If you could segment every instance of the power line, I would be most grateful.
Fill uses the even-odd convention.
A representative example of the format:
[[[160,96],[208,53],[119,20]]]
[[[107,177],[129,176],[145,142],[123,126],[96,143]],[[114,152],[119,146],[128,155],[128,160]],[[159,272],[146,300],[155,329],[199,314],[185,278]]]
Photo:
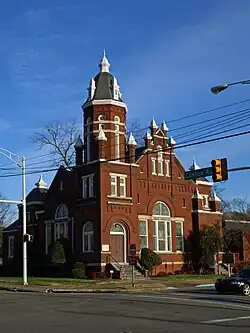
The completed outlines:
[[[185,148],[198,145],[214,142],[231,138],[245,135],[250,134],[250,129],[249,131],[241,132],[229,135],[219,137],[201,141],[194,142],[192,143],[184,144],[174,147],[175,151],[177,149]],[[146,155],[150,155],[159,152],[167,151],[168,150],[170,151],[174,148],[168,147],[164,147],[166,148],[157,149],[152,151],[148,151],[144,154]],[[56,171],[59,169],[57,168],[51,168],[51,169],[27,172],[26,174],[29,175],[40,173],[44,173],[49,172]],[[125,160],[129,157],[137,157],[134,155],[130,156],[126,156],[122,158],[109,159],[104,161],[100,161],[99,163],[106,163],[112,161],[118,161]],[[6,178],[18,176],[22,175],[19,172],[18,174],[2,175],[0,178]],[[74,169],[81,168],[85,166],[85,164],[84,164],[80,166],[73,166],[70,168]]]
[[[207,110],[192,114],[188,116],[181,117],[171,120],[166,123],[171,123],[188,119],[193,118],[193,117],[206,114],[221,110],[228,108],[248,102],[250,102],[250,99],[240,101],[236,102],[219,107]],[[200,124],[225,117],[225,115],[223,116],[217,117],[199,122],[187,125],[177,128],[172,129],[170,132],[176,131],[182,129]],[[8,163],[1,165],[0,166],[0,170],[5,171],[13,170],[17,168],[16,166],[11,167],[7,169],[3,168],[4,167],[9,165],[13,165],[13,162],[8,162]],[[38,159],[46,156],[50,156],[53,154],[51,153],[48,153],[44,154],[27,158],[26,157],[26,161],[31,161],[29,160]],[[147,127],[143,128],[133,131],[133,133],[141,132],[141,131],[149,129],[148,125]],[[244,109],[228,114],[230,115],[237,114],[237,113],[245,111],[249,109]],[[110,145],[109,148],[114,146],[115,145]],[[45,163],[42,160],[41,163]]]

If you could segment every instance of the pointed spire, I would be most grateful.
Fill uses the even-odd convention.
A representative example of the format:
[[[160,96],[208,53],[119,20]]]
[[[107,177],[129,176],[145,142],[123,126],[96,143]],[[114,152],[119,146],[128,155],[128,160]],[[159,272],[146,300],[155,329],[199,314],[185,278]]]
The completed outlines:
[[[158,128],[158,127],[155,121],[154,117],[153,116],[150,126],[152,128]]]
[[[39,188],[47,189],[47,184],[43,179],[42,175],[40,175],[40,177],[37,183],[35,183],[35,185],[38,189]]]
[[[148,129],[144,138],[148,140],[152,140],[152,138],[151,134],[149,130]]]
[[[172,136],[171,136],[168,141],[169,144],[171,145],[175,145],[176,143],[176,142],[173,138]]]
[[[163,120],[162,125],[162,130],[167,132],[169,130],[166,124],[165,120]]]
[[[105,72],[109,73],[110,65],[110,64],[106,56],[106,52],[104,48],[104,50],[103,57],[99,65],[100,71],[101,72]]]
[[[107,138],[102,127],[101,127],[99,131],[98,137],[96,139],[99,141],[107,141]]]
[[[192,197],[192,199],[203,200],[203,197],[199,192],[198,188],[196,188]]]
[[[128,141],[128,145],[131,145],[136,146],[137,144],[137,143],[131,131]]]
[[[212,201],[216,201],[220,202],[221,201],[219,197],[218,197],[214,188],[212,188],[210,193],[210,197],[209,200]]]
[[[84,146],[83,143],[82,138],[81,140],[80,134],[77,139],[74,147],[77,148],[82,148]]]
[[[197,164],[195,159],[194,157],[192,165],[189,167],[190,172],[191,171],[200,169],[199,165]]]

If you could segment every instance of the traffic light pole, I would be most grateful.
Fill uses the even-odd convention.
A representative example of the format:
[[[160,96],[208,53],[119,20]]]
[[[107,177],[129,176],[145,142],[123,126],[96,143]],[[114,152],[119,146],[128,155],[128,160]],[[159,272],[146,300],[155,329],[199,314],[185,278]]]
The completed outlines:
[[[250,170],[250,166],[246,166],[248,167],[244,167],[234,168],[228,169],[228,173],[229,172],[239,171]]]

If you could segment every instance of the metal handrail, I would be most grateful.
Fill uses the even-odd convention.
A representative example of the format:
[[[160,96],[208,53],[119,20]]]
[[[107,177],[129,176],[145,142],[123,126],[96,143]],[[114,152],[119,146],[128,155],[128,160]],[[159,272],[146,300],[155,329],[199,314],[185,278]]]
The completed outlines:
[[[122,266],[110,253],[109,255],[109,263],[111,263],[110,260],[111,257],[118,265],[120,270],[122,267]]]

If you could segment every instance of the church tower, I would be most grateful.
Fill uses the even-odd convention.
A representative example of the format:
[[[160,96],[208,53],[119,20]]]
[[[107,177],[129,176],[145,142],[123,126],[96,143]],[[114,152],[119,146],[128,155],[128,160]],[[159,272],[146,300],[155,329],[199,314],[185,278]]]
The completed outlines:
[[[99,159],[114,160],[125,162],[126,144],[126,117],[127,107],[121,97],[120,87],[119,86],[117,80],[110,72],[110,64],[104,51],[104,53],[99,65],[99,73],[93,78],[91,78],[88,90],[88,97],[82,107],[84,115],[84,162],[88,163]]]

